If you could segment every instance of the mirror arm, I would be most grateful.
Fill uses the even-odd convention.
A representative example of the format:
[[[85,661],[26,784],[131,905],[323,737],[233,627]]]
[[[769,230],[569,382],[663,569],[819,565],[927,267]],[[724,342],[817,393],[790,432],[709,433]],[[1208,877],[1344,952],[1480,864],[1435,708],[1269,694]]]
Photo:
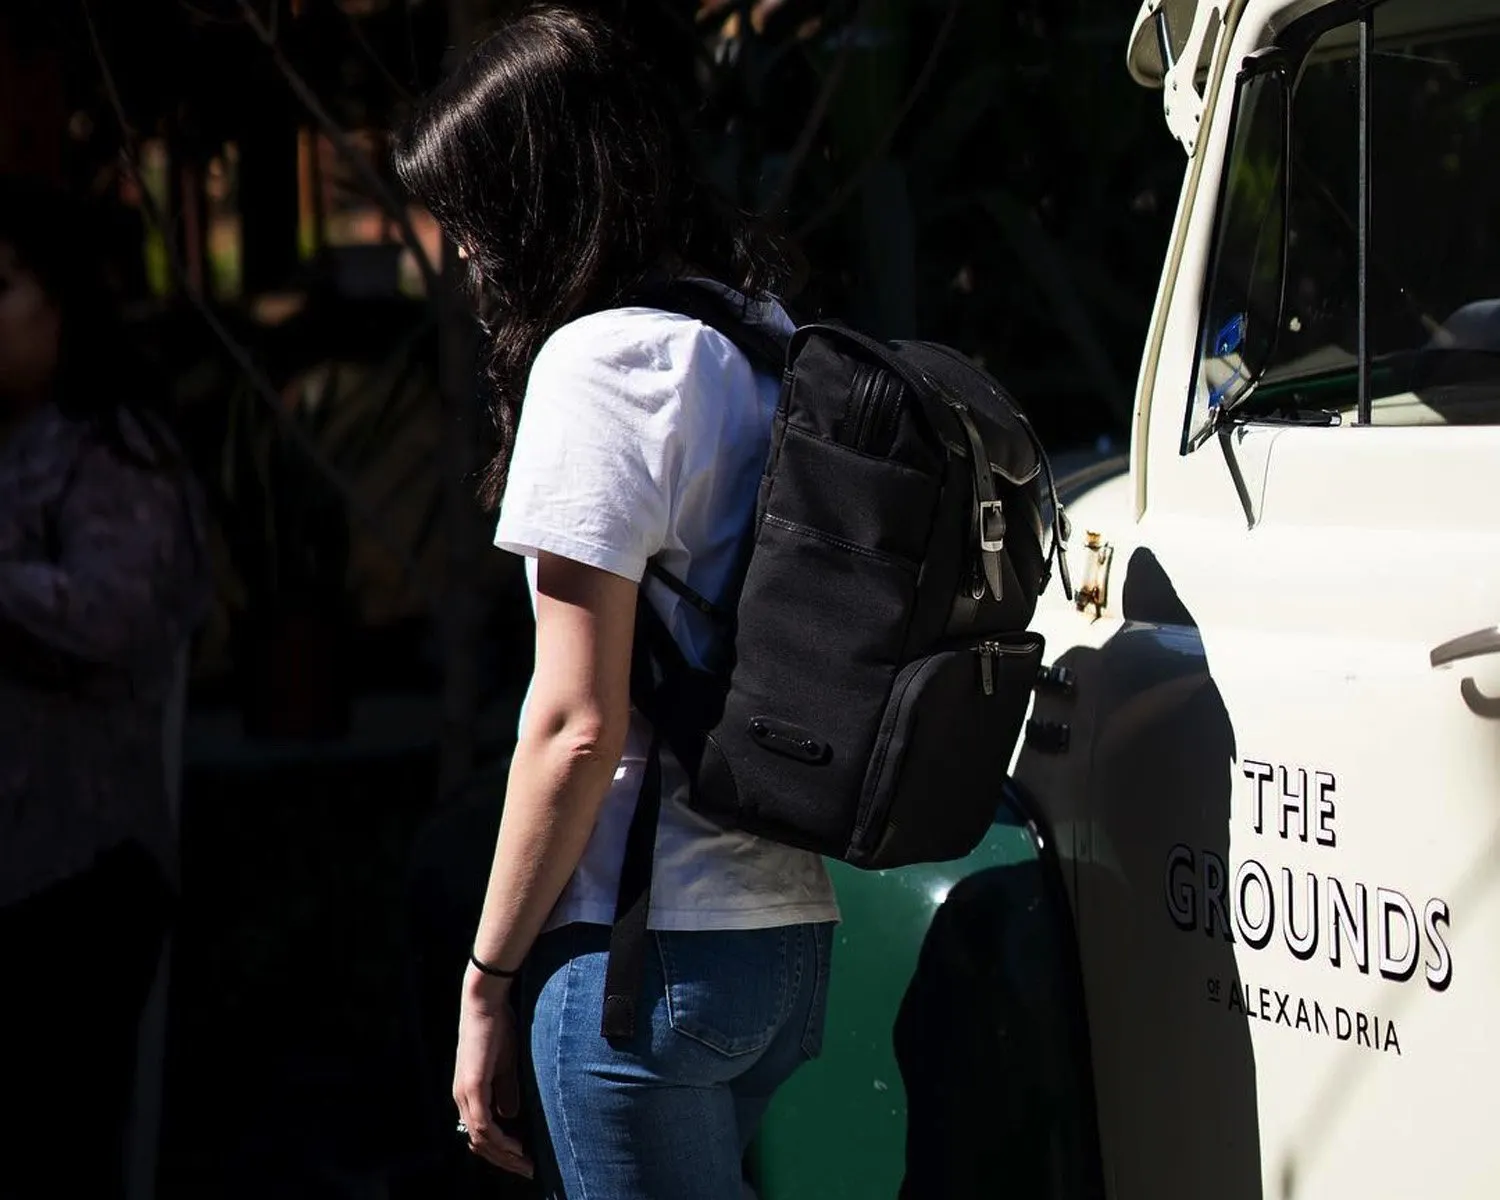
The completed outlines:
[[[1172,54],[1170,44],[1170,32],[1165,7],[1157,8],[1154,18],[1154,26],[1157,38],[1159,54],[1163,70],[1163,77],[1175,67],[1175,60]]]
[[[1211,40],[1214,50],[1229,34],[1224,19],[1226,0],[1198,0],[1180,57],[1172,57],[1164,3],[1155,13],[1157,38],[1164,68],[1162,77],[1163,109],[1169,131],[1184,147],[1189,156],[1195,153],[1206,111],[1205,95],[1198,90],[1196,78],[1198,67]]]

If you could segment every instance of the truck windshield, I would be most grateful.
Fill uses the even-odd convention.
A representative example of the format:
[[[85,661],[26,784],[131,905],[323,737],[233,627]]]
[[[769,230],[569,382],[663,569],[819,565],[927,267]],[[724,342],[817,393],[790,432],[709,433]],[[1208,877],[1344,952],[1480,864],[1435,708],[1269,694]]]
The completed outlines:
[[[1500,0],[1389,0],[1374,10],[1370,68],[1371,208],[1366,289],[1371,369],[1371,421],[1377,424],[1492,423],[1500,416],[1500,160]],[[1321,33],[1287,72],[1242,83],[1204,327],[1189,438],[1212,422],[1215,409],[1238,409],[1243,416],[1331,424],[1351,419],[1358,398],[1359,264],[1359,100],[1358,25],[1351,22]],[[1290,87],[1287,107],[1265,101],[1283,85]]]

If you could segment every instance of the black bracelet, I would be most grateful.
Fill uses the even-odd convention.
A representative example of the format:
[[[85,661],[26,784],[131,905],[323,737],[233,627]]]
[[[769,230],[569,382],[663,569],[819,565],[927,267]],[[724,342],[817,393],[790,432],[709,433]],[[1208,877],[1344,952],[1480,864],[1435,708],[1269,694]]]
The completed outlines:
[[[490,977],[504,979],[511,979],[520,974],[520,968],[513,970],[508,970],[492,966],[480,960],[472,951],[469,957],[473,966],[483,974]]]

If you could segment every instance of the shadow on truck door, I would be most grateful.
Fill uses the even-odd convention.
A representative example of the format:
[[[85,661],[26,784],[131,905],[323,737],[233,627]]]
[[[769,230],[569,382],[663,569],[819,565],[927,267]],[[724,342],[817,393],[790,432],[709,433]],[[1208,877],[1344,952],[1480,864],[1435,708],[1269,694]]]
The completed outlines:
[[[1034,860],[980,871],[955,886],[932,923],[896,1028],[896,1043],[910,1106],[904,1197],[956,1199],[1003,1194],[1061,1200],[1105,1194],[1117,1200],[1262,1200],[1256,1067],[1247,1021],[1228,1001],[1238,976],[1228,922],[1230,807],[1237,748],[1227,709],[1213,680],[1196,623],[1153,554],[1139,549],[1130,559],[1122,591],[1123,624],[1101,647],[1071,649],[1056,661],[1076,673],[1074,696],[1038,696],[1037,716],[1069,723],[1072,736],[1065,751],[1026,744],[1005,819],[1024,821],[1034,806],[1038,846]]]

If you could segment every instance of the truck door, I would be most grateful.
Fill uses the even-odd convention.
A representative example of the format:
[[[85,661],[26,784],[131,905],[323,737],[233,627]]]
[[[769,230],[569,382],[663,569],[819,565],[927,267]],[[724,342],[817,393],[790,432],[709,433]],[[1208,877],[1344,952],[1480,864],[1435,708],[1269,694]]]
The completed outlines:
[[[1200,193],[1183,215],[1179,257],[1159,305],[1156,360],[1148,364],[1135,526],[1101,532],[1115,547],[1116,624],[1079,674],[1091,715],[1087,793],[1075,802],[1078,911],[1104,1157],[1112,1194],[1120,1198],[1493,1196],[1500,1176],[1500,1141],[1491,1130],[1500,1046],[1500,514],[1500,0],[1392,0],[1372,7],[1332,2],[1289,24],[1253,2],[1232,32],[1220,101],[1206,118]]]

